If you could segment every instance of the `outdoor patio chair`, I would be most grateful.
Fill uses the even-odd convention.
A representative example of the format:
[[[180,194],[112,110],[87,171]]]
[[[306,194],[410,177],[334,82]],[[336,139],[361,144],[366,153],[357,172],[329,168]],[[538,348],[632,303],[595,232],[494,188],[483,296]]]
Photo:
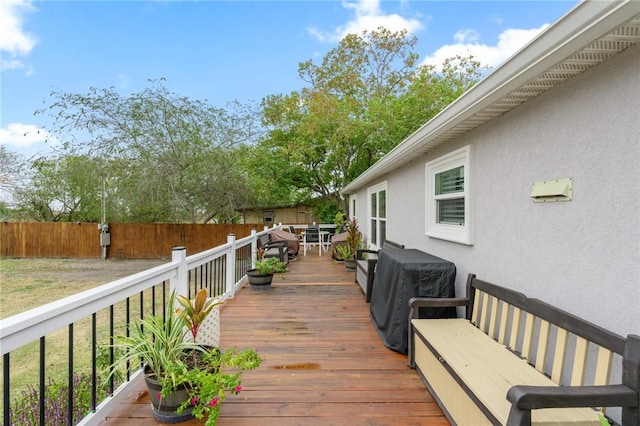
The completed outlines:
[[[301,234],[297,234],[294,226],[290,225],[289,227],[290,233],[291,233],[297,237],[299,241],[302,241],[303,237]]]
[[[263,250],[263,257],[266,258],[273,257],[277,257],[281,262],[288,263],[289,261],[288,250],[288,246],[287,241],[283,240],[274,241],[270,241],[270,238],[268,234],[264,234],[258,238],[258,247]]]
[[[306,230],[303,239],[304,253],[305,257],[308,249],[312,246],[318,246],[319,256],[321,255],[323,249],[320,234],[319,225],[309,225]]]

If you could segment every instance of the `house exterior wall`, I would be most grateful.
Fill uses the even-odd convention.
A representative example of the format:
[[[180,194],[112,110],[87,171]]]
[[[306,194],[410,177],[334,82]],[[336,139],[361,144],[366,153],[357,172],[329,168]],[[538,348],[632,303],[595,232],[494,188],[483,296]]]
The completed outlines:
[[[640,333],[640,178],[640,46],[636,45],[444,146],[418,157],[407,166],[370,185],[387,181],[387,238],[452,261],[457,267],[456,293],[463,294],[467,273],[475,273],[482,279],[504,285],[541,299],[625,336],[630,333]],[[425,163],[470,143],[473,147],[474,245],[465,245],[425,236]],[[533,203],[529,194],[533,183],[558,178],[573,178],[573,200],[568,202]],[[360,188],[357,193],[359,223],[367,224],[367,188]]]

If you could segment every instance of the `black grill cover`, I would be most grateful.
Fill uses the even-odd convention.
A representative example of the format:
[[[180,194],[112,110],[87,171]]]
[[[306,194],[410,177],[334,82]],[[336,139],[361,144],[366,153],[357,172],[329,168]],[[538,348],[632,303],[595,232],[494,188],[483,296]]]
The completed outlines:
[[[378,333],[385,346],[398,352],[406,354],[408,349],[408,330],[409,300],[413,297],[429,297],[446,298],[455,297],[455,291],[454,286],[456,274],[456,268],[453,263],[426,253],[416,249],[380,249],[374,277],[370,308],[371,316]],[[419,314],[421,318],[451,318],[456,316],[456,310],[453,306],[445,308],[421,308]]]

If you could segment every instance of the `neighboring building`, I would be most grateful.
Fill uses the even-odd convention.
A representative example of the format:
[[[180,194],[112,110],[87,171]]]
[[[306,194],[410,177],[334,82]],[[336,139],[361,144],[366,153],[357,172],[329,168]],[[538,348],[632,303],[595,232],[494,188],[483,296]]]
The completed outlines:
[[[297,205],[295,206],[283,206],[248,209],[243,212],[243,223],[262,223],[270,227],[277,223],[290,224],[308,224],[317,221],[312,207],[305,205]]]
[[[640,334],[640,42],[640,1],[582,2],[343,189],[350,198],[351,215],[357,217],[368,243],[375,248],[386,238],[454,262],[457,268],[456,293],[463,296],[467,273],[541,299],[620,334]]]

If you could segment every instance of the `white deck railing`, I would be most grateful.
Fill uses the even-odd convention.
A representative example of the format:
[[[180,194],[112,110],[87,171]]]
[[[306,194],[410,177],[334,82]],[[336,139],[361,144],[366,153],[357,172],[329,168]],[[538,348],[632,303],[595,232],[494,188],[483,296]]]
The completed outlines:
[[[177,248],[173,250],[171,261],[167,263],[68,297],[16,315],[0,321],[0,346],[3,357],[3,424],[9,424],[10,388],[10,371],[13,366],[10,354],[23,346],[39,340],[59,329],[64,328],[112,307],[118,303],[140,295],[141,313],[143,292],[155,286],[164,285],[169,282],[169,291],[176,290],[178,294],[189,294],[189,287],[194,281],[189,272],[202,275],[202,268],[217,262],[223,264],[223,280],[222,291],[212,295],[222,300],[231,298],[242,285],[246,269],[250,269],[257,250],[257,237],[271,231],[265,230],[237,240],[231,234],[226,244],[189,256],[184,248]],[[114,404],[118,404],[141,375],[141,370],[138,370],[109,397],[102,401],[98,401],[94,411],[84,418],[80,423],[84,425],[97,424],[104,418]],[[37,354],[31,360],[35,368]],[[38,389],[40,383],[33,383],[34,388]],[[96,361],[92,359],[94,369]],[[238,253],[243,253],[240,259]],[[204,274],[212,272],[207,270]]]

